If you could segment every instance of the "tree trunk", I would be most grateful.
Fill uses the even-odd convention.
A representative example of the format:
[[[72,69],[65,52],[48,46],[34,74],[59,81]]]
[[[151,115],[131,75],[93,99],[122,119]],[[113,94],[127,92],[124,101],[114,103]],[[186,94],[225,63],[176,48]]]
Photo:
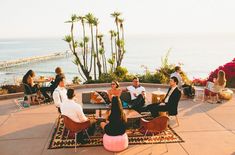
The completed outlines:
[[[98,40],[97,38],[98,34],[98,26],[96,26],[96,48],[97,62],[98,69],[99,79],[102,73],[101,66],[102,68],[100,61],[99,53]]]
[[[83,33],[83,45],[84,43],[83,52],[83,59],[84,65],[88,71],[88,67],[86,59],[87,55],[86,48],[85,35],[85,30],[84,21],[82,21]],[[82,20],[83,20],[83,19],[82,18]]]
[[[92,53],[91,51],[91,55],[93,55],[93,60],[94,58],[93,62],[94,60],[94,79],[97,80],[96,73],[96,58],[94,53],[95,53],[94,47],[94,43],[93,32],[93,27],[91,23],[91,37],[92,43],[91,47],[92,45],[91,49]]]

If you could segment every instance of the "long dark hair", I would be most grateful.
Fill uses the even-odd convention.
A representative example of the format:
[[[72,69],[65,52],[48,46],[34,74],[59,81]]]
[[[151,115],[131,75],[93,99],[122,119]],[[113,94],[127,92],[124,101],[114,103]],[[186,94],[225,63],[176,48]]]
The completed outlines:
[[[28,83],[27,80],[30,75],[31,77],[35,75],[34,71],[33,70],[29,70],[23,77],[22,82],[26,84]]]
[[[111,113],[109,117],[109,121],[115,123],[113,122],[125,121],[125,115],[123,111],[122,103],[119,97],[115,96],[112,98],[111,111]]]

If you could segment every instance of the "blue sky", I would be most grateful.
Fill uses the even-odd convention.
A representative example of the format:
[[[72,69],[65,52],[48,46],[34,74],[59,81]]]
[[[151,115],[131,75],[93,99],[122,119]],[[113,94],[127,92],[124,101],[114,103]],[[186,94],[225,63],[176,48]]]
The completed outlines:
[[[235,33],[235,22],[234,18],[235,12],[235,1],[231,0],[149,0],[145,1],[139,0],[77,0],[0,0],[0,17],[1,21],[0,32],[0,38],[27,38],[34,37],[38,38],[43,37],[59,37],[63,36],[69,32],[69,25],[64,23],[73,13],[83,15],[90,12],[100,19],[100,26],[101,30],[104,34],[114,27],[113,19],[109,15],[114,11],[118,11],[123,13],[123,17],[125,20],[125,31],[127,35],[138,34],[186,34],[227,33],[231,34]]]

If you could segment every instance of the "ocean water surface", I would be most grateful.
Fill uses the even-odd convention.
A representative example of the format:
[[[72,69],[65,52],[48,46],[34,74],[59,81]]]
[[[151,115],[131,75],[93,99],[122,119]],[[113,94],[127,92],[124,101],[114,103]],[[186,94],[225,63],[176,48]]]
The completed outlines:
[[[152,72],[161,66],[161,59],[170,48],[169,63],[177,64],[182,63],[182,68],[188,75],[192,79],[196,77],[206,78],[211,71],[231,60],[235,57],[235,35],[161,35],[157,36],[149,35],[133,35],[131,36],[126,36],[125,40],[126,50],[127,52],[124,57],[123,64],[128,70],[131,73],[144,73],[144,69],[141,65],[147,66],[150,71]],[[17,59],[35,56],[39,56],[57,52],[64,52],[68,50],[68,44],[60,38],[42,38],[38,39],[0,39],[0,61],[14,60]],[[66,58],[56,59],[39,62],[0,70],[0,83],[14,83],[15,80],[20,78],[30,69],[34,70],[38,76],[43,75],[50,76],[54,76],[54,69],[58,66],[62,67],[68,80],[71,81],[74,76],[79,76],[77,68],[72,61],[73,57],[68,57]],[[110,58],[110,41],[107,35],[104,39],[106,55]]]

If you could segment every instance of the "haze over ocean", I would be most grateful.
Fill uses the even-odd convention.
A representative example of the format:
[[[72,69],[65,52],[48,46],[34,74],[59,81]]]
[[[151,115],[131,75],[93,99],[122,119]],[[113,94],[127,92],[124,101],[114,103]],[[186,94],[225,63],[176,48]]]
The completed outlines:
[[[235,35],[229,34],[226,35],[213,34],[209,35],[129,35],[125,37],[126,47],[127,52],[124,58],[123,63],[130,73],[144,73],[144,69],[141,65],[147,66],[150,70],[152,72],[161,65],[161,59],[166,53],[169,48],[172,48],[169,56],[169,62],[176,64],[181,63],[183,64],[182,69],[187,73],[190,78],[197,77],[205,78],[213,70],[231,60],[235,57],[235,48],[234,44],[235,40]],[[61,38],[51,38],[29,39],[0,39],[0,55],[1,53],[0,61],[12,60],[22,58],[41,55],[45,55],[56,52],[64,52],[69,49],[67,43],[62,40]],[[47,75],[54,76],[54,70],[58,65],[64,69],[66,76],[69,81],[75,76],[78,76],[77,68],[71,61],[72,58],[64,58],[62,59],[52,60],[20,66],[12,68],[0,70],[1,80],[0,78],[0,83],[6,82],[11,83],[16,78],[22,77],[30,68],[35,71],[37,75]],[[109,36],[104,37],[105,45],[105,49],[107,57],[110,57],[110,43]]]

